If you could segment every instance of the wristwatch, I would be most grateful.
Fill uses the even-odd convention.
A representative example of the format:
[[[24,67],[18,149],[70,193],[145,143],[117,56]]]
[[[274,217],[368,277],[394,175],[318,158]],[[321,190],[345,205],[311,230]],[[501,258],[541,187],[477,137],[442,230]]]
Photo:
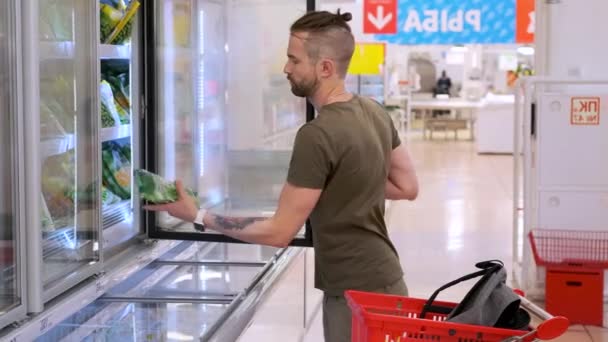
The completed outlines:
[[[194,221],[194,226],[195,230],[203,232],[205,231],[205,228],[203,220],[206,214],[207,210],[205,209],[200,209],[198,212]]]

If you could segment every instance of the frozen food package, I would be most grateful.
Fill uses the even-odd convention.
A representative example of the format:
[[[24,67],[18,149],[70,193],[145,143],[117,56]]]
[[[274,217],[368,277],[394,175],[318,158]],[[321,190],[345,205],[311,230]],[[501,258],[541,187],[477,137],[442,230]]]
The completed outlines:
[[[103,80],[100,85],[100,97],[101,105],[102,123],[102,127],[106,128],[107,127],[119,126],[121,123],[121,118],[116,106],[111,86],[107,81]]]
[[[141,199],[154,204],[161,204],[175,202],[178,198],[175,183],[166,180],[158,175],[143,169],[139,169],[134,172]],[[197,207],[200,207],[200,201],[196,192],[186,187],[186,192],[194,199]]]
[[[111,205],[122,201],[122,199],[110,191],[107,187],[103,186],[102,187],[102,204],[108,206],[106,205]]]
[[[127,43],[131,37],[134,15],[135,15],[140,5],[139,1],[135,0],[130,1],[118,0],[113,1],[103,1],[100,5],[100,26],[101,42],[104,44],[114,44],[121,45]]]
[[[124,156],[121,145],[113,141],[108,142],[104,142],[102,146],[102,182],[104,186],[114,194],[124,200],[131,199],[131,162]]]

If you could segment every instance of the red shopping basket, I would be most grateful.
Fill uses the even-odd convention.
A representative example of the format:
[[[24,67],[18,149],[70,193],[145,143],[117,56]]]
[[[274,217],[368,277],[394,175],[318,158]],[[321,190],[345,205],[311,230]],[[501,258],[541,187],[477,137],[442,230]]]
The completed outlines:
[[[595,268],[608,268],[608,231],[580,231],[564,230],[542,229],[536,229],[529,232],[529,237],[534,257],[538,266],[579,266]]]
[[[599,326],[603,325],[604,313],[603,299],[604,295],[604,271],[608,266],[608,231],[584,231],[541,229],[530,230],[529,237],[535,261],[537,265],[546,267],[545,280],[545,306],[547,311],[568,317],[573,323],[590,324]]]
[[[344,293],[352,313],[352,342],[397,342],[418,341],[422,340],[454,342],[468,341],[477,342],[518,341],[532,341],[537,338],[551,339],[561,335],[568,327],[568,321],[562,317],[553,317],[542,324],[550,323],[543,328],[539,327],[535,330],[528,331],[503,329],[481,326],[445,322],[447,315],[429,312],[425,319],[417,318],[428,300],[350,290]],[[452,308],[457,307],[457,303],[435,301],[434,305]]]

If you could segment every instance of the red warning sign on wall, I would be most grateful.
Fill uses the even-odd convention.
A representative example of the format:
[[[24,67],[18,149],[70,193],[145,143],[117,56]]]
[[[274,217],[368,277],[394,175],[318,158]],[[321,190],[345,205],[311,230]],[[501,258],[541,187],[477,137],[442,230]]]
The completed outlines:
[[[397,0],[365,0],[363,8],[363,32],[367,34],[395,34],[397,31]]]
[[[571,125],[600,125],[600,97],[573,97],[571,101]]]
[[[534,43],[535,21],[535,0],[517,0],[516,25],[516,43]]]

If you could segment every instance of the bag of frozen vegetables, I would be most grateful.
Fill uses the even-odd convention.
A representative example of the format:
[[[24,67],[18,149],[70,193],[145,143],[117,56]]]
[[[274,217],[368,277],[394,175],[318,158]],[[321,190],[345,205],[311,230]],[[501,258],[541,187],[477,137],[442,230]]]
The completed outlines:
[[[124,200],[131,198],[131,162],[124,156],[121,145],[113,141],[104,142],[102,146],[102,182],[104,186],[114,194]]]
[[[119,126],[121,123],[121,118],[117,110],[116,105],[110,84],[104,80],[100,84],[100,92],[101,112],[102,126],[103,128],[110,127]]]
[[[122,199],[113,193],[104,186],[102,186],[102,204],[105,206],[111,205],[122,201]]]
[[[160,176],[143,169],[139,169],[134,172],[141,199],[153,204],[162,204],[174,202],[178,200],[177,189],[176,191],[175,183],[166,180]],[[186,192],[194,199],[197,207],[200,207],[200,201],[196,192],[186,187]]]
[[[101,43],[106,44],[115,44],[120,45],[125,43],[129,40],[131,35],[134,15],[137,11],[140,5],[139,0],[131,0],[127,6],[124,0],[103,0],[100,6],[100,19],[101,25],[100,29],[101,37]]]

